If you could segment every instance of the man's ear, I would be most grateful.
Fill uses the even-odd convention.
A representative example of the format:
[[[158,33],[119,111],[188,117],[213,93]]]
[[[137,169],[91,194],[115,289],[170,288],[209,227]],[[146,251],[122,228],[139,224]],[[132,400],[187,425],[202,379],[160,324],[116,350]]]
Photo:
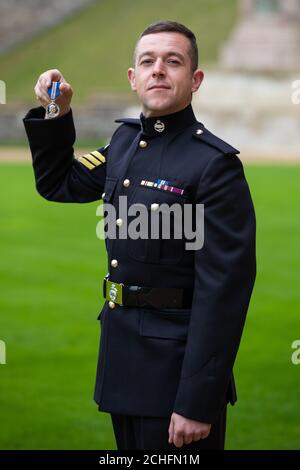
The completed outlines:
[[[198,69],[194,72],[193,76],[192,93],[196,92],[200,86],[204,78],[204,74],[202,70]]]
[[[127,72],[128,79],[131,85],[131,89],[134,91],[136,91],[135,77],[135,73],[134,68],[129,68]]]

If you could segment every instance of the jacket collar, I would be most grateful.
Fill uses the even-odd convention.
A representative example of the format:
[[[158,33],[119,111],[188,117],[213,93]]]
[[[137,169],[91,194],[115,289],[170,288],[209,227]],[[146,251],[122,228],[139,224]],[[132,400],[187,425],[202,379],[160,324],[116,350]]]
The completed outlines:
[[[140,122],[142,130],[145,135],[153,136],[164,135],[170,132],[177,132],[182,130],[190,126],[196,122],[196,120],[191,104],[184,109],[172,114],[156,117],[150,117],[146,118],[141,112],[140,117]]]

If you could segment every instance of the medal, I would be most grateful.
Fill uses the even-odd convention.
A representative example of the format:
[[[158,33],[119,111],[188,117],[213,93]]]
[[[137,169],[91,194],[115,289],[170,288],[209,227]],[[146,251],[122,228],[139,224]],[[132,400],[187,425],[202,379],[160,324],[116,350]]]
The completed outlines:
[[[47,105],[46,110],[47,119],[48,118],[54,118],[58,116],[60,112],[60,108],[59,107],[55,101],[56,99],[60,94],[59,87],[61,82],[54,82],[54,80],[51,84],[50,88],[48,90],[48,94],[51,100],[51,102]]]

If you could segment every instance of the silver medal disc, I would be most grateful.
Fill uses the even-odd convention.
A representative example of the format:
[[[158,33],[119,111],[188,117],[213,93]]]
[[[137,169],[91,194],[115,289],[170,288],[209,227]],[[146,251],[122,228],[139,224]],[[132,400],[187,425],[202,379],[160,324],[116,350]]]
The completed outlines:
[[[54,118],[58,116],[60,112],[60,109],[58,105],[53,101],[52,101],[47,105],[46,109],[46,113],[48,118]]]

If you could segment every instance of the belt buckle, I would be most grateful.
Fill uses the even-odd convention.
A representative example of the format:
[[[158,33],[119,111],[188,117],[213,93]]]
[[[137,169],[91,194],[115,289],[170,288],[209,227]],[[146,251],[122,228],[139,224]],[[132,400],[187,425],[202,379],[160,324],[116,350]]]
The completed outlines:
[[[123,288],[124,284],[122,283],[117,283],[109,280],[107,275],[106,277],[105,275],[103,286],[103,295],[106,300],[111,301],[120,305],[123,305]]]

